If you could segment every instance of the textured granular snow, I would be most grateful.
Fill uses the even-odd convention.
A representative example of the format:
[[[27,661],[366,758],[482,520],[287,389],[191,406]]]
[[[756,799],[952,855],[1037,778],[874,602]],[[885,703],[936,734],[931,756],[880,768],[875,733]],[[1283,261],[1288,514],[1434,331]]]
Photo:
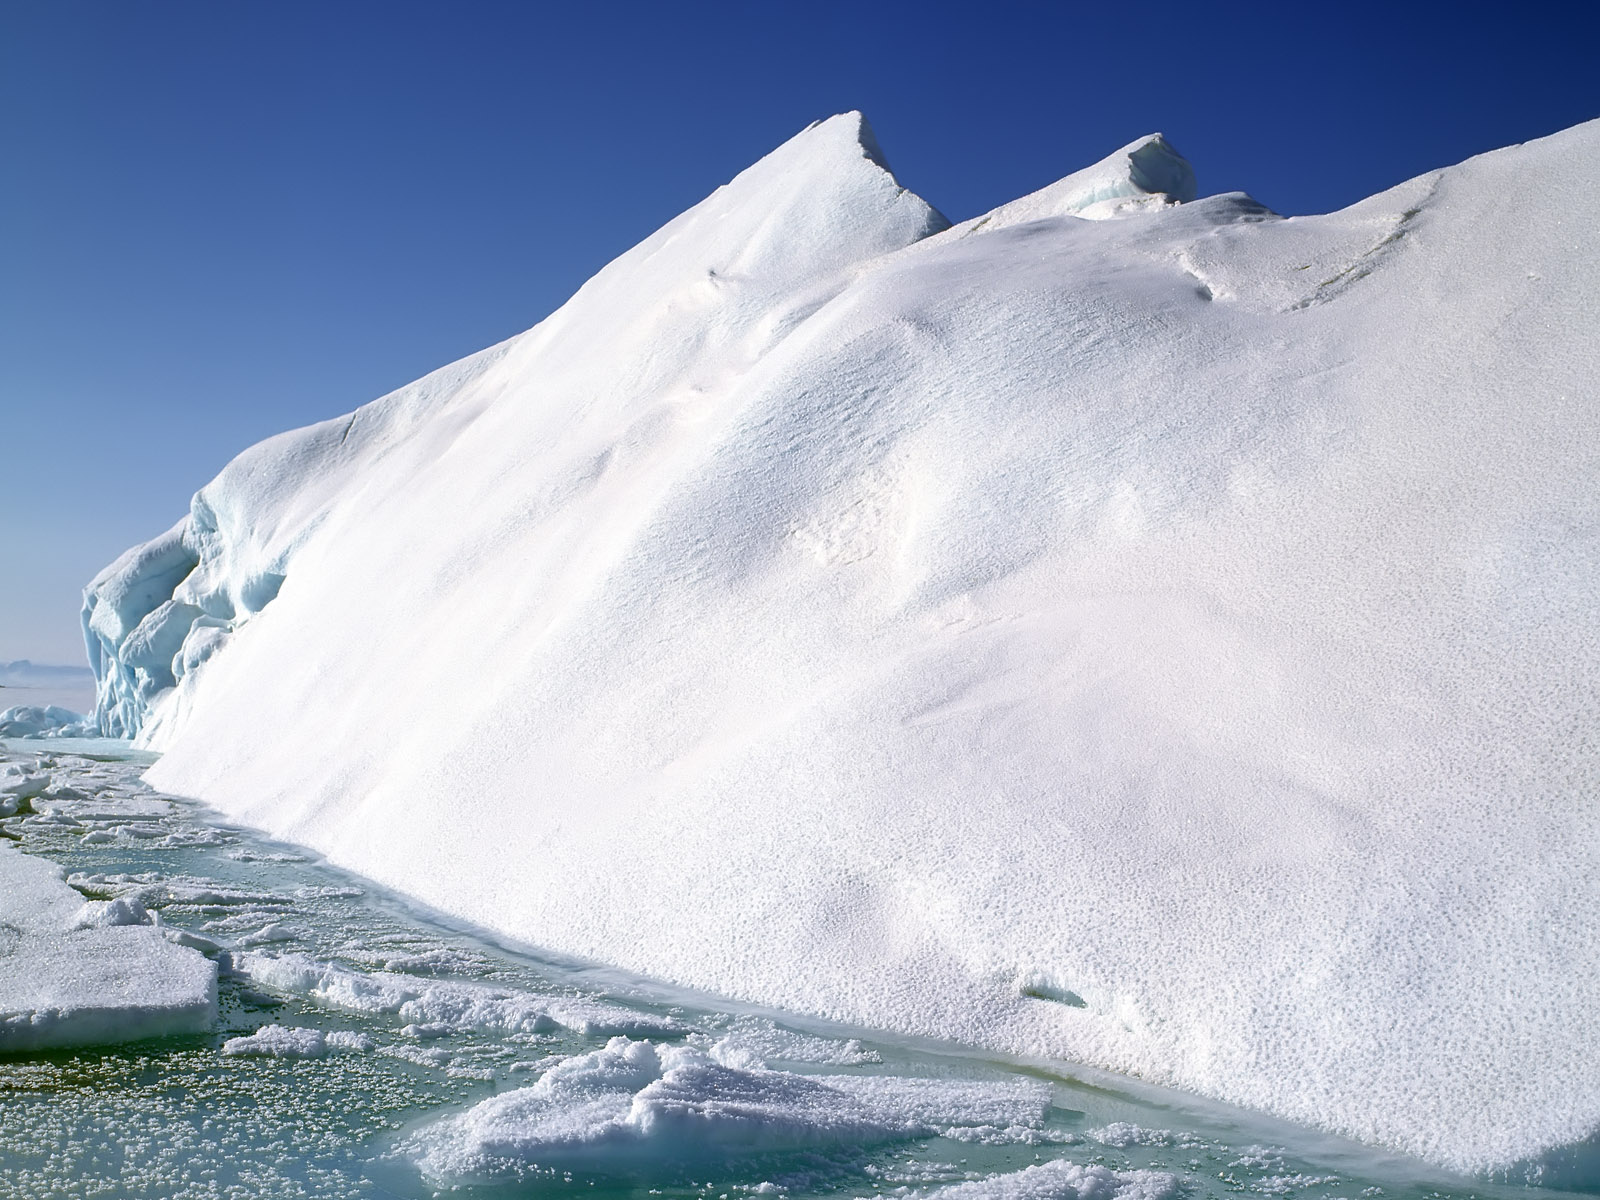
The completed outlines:
[[[1144,139],[1060,185],[954,229],[894,180],[858,114],[812,127],[608,266],[540,326],[336,420],[267,440],[230,463],[171,531],[122,557],[91,584],[86,615],[104,725],[167,751],[149,776],[449,911],[550,949],[723,994],[843,1020],[1126,1071],[1469,1169],[1497,1168],[1600,1129],[1600,761],[1592,735],[1600,690],[1600,124],[1470,160],[1326,216],[1282,220],[1241,194],[1196,199],[1189,169],[1161,139]]]

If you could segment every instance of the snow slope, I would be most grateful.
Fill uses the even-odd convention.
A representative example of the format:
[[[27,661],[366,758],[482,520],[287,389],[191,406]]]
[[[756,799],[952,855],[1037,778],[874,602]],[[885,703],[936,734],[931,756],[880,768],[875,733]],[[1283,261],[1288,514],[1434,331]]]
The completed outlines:
[[[1044,191],[953,229],[890,176],[859,114],[808,129],[606,268],[539,327],[341,418],[263,442],[229,464],[173,530],[108,567],[85,595],[102,726],[166,751],[149,777],[510,936],[700,988],[849,1021],[1123,1070],[1474,1171],[1529,1159],[1600,1129],[1600,794],[1599,423],[1600,123],[1466,162],[1327,216],[1281,220],[1240,193],[1194,200],[1193,174],[1164,141],[1148,138]]]

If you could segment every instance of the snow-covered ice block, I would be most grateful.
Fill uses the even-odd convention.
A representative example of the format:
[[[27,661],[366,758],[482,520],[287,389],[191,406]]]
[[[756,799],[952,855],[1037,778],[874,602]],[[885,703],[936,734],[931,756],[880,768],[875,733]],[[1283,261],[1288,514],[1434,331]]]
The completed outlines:
[[[250,447],[199,492],[180,525],[108,566],[85,596],[101,723],[165,752],[150,778],[442,909],[548,950],[773,1008],[1122,1071],[1472,1170],[1501,1168],[1600,1131],[1600,758],[1591,737],[1600,687],[1600,302],[1600,124],[1593,123],[1418,178],[1336,214],[1281,219],[1242,194],[1198,198],[1187,165],[1157,136],[955,230],[897,182],[858,113],[811,127],[610,264],[537,327],[344,416]],[[411,1022],[557,1019],[550,1004],[418,992]]]
[[[118,900],[96,907],[62,881],[62,871],[47,861],[0,846],[0,1051],[26,1051],[57,1047],[105,1044],[209,1030],[216,1022],[217,966],[195,950],[175,945],[153,926],[127,923],[137,917],[133,905]]]
[[[10,763],[0,768],[0,817],[14,814],[21,803],[43,795],[51,785],[52,777],[48,772],[30,770],[17,763]]]
[[[807,1076],[781,1071],[728,1067],[696,1049],[617,1037],[600,1050],[559,1061],[534,1085],[496,1096],[415,1134],[408,1148],[426,1174],[441,1181],[471,1180],[523,1164],[584,1165],[611,1172],[667,1163],[690,1163],[800,1148],[866,1144],[974,1129],[997,1139],[1029,1139],[1040,1127],[1049,1104],[1049,1088],[1033,1082],[986,1083],[879,1076]]]

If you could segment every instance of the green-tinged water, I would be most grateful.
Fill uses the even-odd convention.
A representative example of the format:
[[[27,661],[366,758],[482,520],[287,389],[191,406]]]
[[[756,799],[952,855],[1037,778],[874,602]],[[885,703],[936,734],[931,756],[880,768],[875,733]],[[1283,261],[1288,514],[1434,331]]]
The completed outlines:
[[[219,1026],[212,1035],[0,1058],[0,1198],[568,1196],[925,1195],[966,1182],[992,1195],[1064,1196],[1079,1200],[1155,1200],[1235,1194],[1356,1199],[1531,1195],[1527,1188],[1454,1179],[1414,1163],[1215,1106],[1070,1069],[996,1061],[961,1049],[908,1043],[680,996],[644,983],[511,950],[417,909],[296,849],[223,824],[204,808],[155,796],[138,783],[140,764],[114,744],[0,744],[0,763],[43,764],[53,787],[2,825],[24,851],[56,861],[89,898],[138,898],[169,928],[204,938],[221,965]],[[607,1113],[554,1084],[567,1073],[642,1042],[695,1048],[717,1087],[751,1086],[756,1099],[715,1090],[647,1105],[659,1092],[628,1083],[642,1098]],[[422,1148],[439,1145],[440,1120],[547,1078],[540,1141],[490,1145],[464,1169],[444,1168]],[[794,1085],[794,1075],[886,1105],[921,1106],[898,1125],[880,1114],[865,1132],[841,1132],[837,1114],[860,1108],[791,1108],[773,1127],[771,1091]],[[355,1034],[306,1058],[223,1053],[226,1042],[270,1026]],[[962,1108],[975,1095],[1039,1100],[1032,1115],[986,1122]],[[286,960],[327,972],[314,986],[271,973]],[[449,1008],[439,996],[487,996],[487,1009]],[[1061,1160],[1097,1171],[1036,1167]]]

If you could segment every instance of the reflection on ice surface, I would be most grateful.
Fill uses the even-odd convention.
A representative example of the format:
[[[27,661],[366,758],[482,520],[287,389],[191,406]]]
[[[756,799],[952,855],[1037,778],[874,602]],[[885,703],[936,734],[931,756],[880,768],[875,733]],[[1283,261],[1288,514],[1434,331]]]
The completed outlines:
[[[149,792],[135,762],[94,760],[61,743],[0,743],[0,772],[31,781],[0,828],[13,841],[0,856],[37,885],[4,891],[7,927],[45,928],[62,941],[52,969],[70,974],[86,965],[71,939],[133,937],[211,981],[216,1004],[170,1027],[102,1017],[78,1041],[144,1040],[51,1052],[19,1046],[0,1056],[0,1197],[135,1196],[186,1197],[552,1195],[578,1188],[586,1196],[894,1195],[908,1197],[1136,1200],[1231,1194],[1362,1199],[1504,1194],[1513,1189],[1450,1180],[1419,1166],[1119,1081],[978,1059],[953,1047],[917,1046],[677,997],[615,975],[516,952],[439,921],[297,851],[214,823],[205,810]],[[13,936],[1,933],[0,996],[18,977]]]

